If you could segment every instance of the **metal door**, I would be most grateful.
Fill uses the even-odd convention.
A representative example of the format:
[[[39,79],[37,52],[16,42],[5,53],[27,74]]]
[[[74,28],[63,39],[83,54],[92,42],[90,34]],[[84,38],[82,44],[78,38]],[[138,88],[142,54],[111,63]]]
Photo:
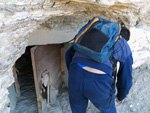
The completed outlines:
[[[36,91],[37,98],[38,112],[39,113],[46,113],[46,104],[55,104],[56,97],[58,90],[62,83],[61,78],[62,67],[63,67],[61,62],[62,56],[62,50],[64,49],[60,49],[63,47],[59,44],[53,44],[49,45],[46,45],[36,46],[32,48],[31,49],[32,66],[33,66],[34,79]]]

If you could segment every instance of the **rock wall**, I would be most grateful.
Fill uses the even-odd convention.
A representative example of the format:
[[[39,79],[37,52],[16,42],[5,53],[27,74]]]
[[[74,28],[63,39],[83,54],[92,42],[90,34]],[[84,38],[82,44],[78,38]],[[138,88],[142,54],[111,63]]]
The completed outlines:
[[[12,70],[12,68],[15,62],[25,51],[25,49],[28,44],[27,35],[32,32],[39,27],[40,24],[45,22],[46,19],[52,16],[57,15],[64,15],[68,11],[64,12],[60,10],[53,10],[49,9],[48,13],[46,9],[48,9],[52,5],[49,1],[41,0],[34,0],[36,1],[30,0],[25,1],[27,0],[22,1],[18,0],[10,0],[12,1],[6,0],[1,0],[0,3],[0,19],[0,40],[1,38],[0,45],[0,96],[0,113],[9,113],[10,110],[9,105],[8,91],[7,88],[11,86],[11,85],[14,81]]]
[[[26,46],[28,46],[28,39],[32,33],[32,32],[41,27],[41,25],[46,27],[51,30],[56,30],[68,32],[72,32],[76,31],[90,19],[94,16],[100,16],[107,19],[114,21],[122,21],[131,28],[132,25],[131,31],[134,31],[134,38],[130,44],[132,47],[133,53],[135,57],[135,66],[140,65],[146,61],[141,61],[149,56],[149,49],[150,49],[148,45],[150,36],[149,34],[145,35],[145,28],[141,28],[137,29],[134,28],[135,25],[150,25],[150,12],[149,14],[150,5],[149,0],[90,0],[4,0],[0,0],[0,40],[1,38],[0,45],[0,103],[0,113],[9,113],[10,109],[9,104],[10,101],[8,97],[8,92],[7,88],[11,86],[14,81],[12,70],[12,67],[17,59],[22,55],[25,51]],[[135,32],[139,32],[143,33],[143,37],[135,38],[138,37]],[[138,45],[136,40],[144,41],[145,42]],[[137,57],[144,51],[143,57]],[[60,37],[62,41],[65,40],[65,37]],[[137,46],[141,47],[141,49],[136,49]],[[53,42],[49,41],[48,43],[55,43]],[[140,63],[136,62],[140,60]]]

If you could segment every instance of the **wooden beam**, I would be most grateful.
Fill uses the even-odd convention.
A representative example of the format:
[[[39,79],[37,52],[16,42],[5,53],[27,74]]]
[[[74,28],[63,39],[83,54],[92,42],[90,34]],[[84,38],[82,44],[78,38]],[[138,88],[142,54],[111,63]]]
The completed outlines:
[[[17,72],[19,72],[16,68],[14,64],[13,69],[13,75],[15,79],[15,87],[18,98],[21,94],[20,91],[20,87],[17,77]]]
[[[36,68],[35,56],[34,52],[35,53],[37,47],[33,47],[32,49],[31,47],[31,53],[32,63],[34,78],[35,86],[37,98],[37,99],[38,113],[42,113],[42,108],[40,96],[40,90],[37,77],[37,75],[36,71],[37,73]]]

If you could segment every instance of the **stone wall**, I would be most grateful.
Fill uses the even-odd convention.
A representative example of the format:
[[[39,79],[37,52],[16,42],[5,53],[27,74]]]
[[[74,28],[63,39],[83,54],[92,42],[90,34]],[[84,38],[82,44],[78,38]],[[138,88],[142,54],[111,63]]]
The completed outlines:
[[[127,0],[129,1],[123,0],[66,0],[0,0],[0,40],[1,38],[0,45],[0,102],[0,113],[9,113],[10,110],[9,105],[8,91],[7,88],[11,86],[14,81],[12,70],[12,67],[17,59],[22,55],[25,51],[26,46],[28,46],[28,38],[30,38],[30,34],[37,29],[41,27],[41,25],[46,27],[51,30],[56,30],[68,32],[72,32],[78,29],[89,20],[92,16],[100,16],[107,19],[114,21],[122,21],[129,26],[134,26],[138,24],[145,25],[150,25],[150,15],[149,11],[150,7],[150,4],[148,0]],[[146,35],[145,38],[141,37],[146,43],[144,44],[149,44],[149,35]],[[147,53],[148,51],[147,46],[141,44],[141,47],[145,49]],[[135,38],[131,44],[131,46],[133,42],[133,49],[137,46],[134,42],[136,42]],[[62,41],[65,40],[65,37],[60,37]],[[137,50],[132,50],[138,55]],[[54,42],[48,41],[49,44]]]
[[[0,40],[1,38],[0,45],[0,96],[0,113],[9,113],[10,110],[9,105],[8,91],[7,88],[11,86],[11,85],[14,81],[12,70],[12,68],[15,62],[25,51],[25,49],[28,44],[27,42],[28,42],[27,38],[28,34],[32,32],[38,28],[41,23],[45,22],[46,19],[52,17],[50,16],[58,15],[62,15],[66,13],[68,13],[60,10],[52,10],[48,8],[52,5],[49,1],[43,0],[26,0],[22,1],[18,0],[10,0],[12,1],[6,0],[1,0],[0,3],[0,19]],[[46,8],[50,10],[47,12]]]

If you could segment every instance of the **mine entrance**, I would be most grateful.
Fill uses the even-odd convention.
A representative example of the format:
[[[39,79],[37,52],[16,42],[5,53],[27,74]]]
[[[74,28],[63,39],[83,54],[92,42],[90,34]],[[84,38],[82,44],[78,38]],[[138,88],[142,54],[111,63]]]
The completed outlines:
[[[47,113],[48,111],[47,105],[52,104],[50,105],[55,105],[58,91],[61,87],[63,83],[64,63],[64,51],[63,44],[51,44],[47,45],[33,46],[28,46],[26,49],[25,53],[16,61],[14,68],[15,85],[17,96],[18,94],[17,105],[14,113],[22,113],[26,112],[31,113],[29,112],[36,113]],[[27,108],[23,107],[25,106],[29,106]],[[21,101],[24,99],[26,101]],[[30,112],[27,111],[29,110]]]

